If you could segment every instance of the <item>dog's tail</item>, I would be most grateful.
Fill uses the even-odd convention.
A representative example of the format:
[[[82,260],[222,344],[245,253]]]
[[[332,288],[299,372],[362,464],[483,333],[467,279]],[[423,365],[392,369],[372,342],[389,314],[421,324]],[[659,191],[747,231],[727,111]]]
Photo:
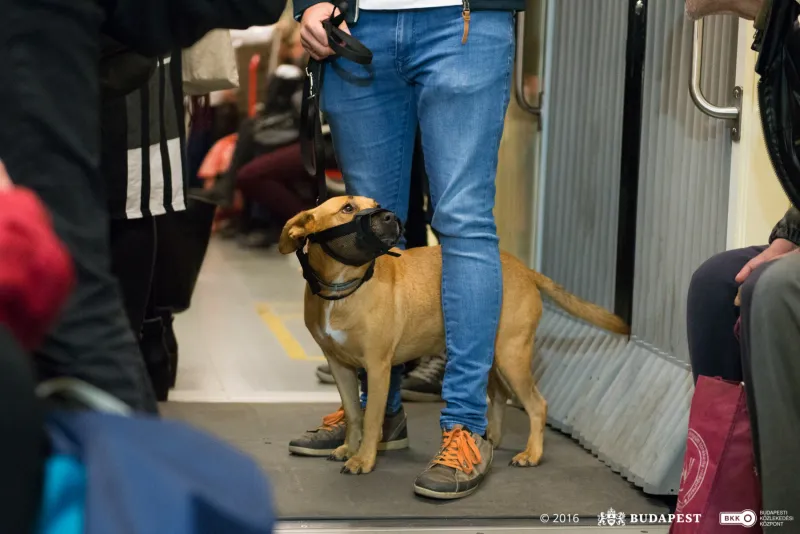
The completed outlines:
[[[624,335],[630,335],[630,327],[618,316],[597,305],[584,300],[568,292],[561,286],[549,278],[538,272],[531,270],[532,277],[536,286],[559,306],[572,315],[611,332]]]

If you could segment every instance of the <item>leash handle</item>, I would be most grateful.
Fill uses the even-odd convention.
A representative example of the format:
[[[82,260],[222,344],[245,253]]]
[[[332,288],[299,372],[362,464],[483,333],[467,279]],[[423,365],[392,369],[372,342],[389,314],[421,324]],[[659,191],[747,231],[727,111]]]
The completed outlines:
[[[363,43],[339,28],[345,17],[348,6],[347,2],[342,1],[339,5],[335,5],[330,17],[322,22],[330,48],[334,51],[334,55],[321,62],[310,58],[306,67],[306,78],[304,83],[300,125],[301,129],[300,142],[302,160],[307,173],[316,178],[318,189],[317,205],[326,201],[328,196],[324,165],[325,159],[325,148],[323,135],[321,130],[320,107],[320,98],[323,80],[325,63],[334,57],[340,57],[365,66],[372,62],[373,54]],[[335,14],[338,8],[339,14]]]
[[[348,5],[345,0],[337,6],[335,6],[330,18],[323,21],[322,23],[327,35],[330,48],[334,51],[335,56],[341,57],[362,65],[366,65],[372,63],[373,55],[370,49],[368,48],[356,38],[340,29],[339,26],[344,22]],[[335,14],[338,6],[339,11],[338,15]]]

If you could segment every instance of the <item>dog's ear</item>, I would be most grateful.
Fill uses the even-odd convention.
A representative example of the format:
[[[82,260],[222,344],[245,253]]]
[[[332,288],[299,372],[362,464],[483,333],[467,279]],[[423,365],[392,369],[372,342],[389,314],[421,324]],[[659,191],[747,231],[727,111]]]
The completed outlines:
[[[300,245],[300,241],[310,233],[312,233],[311,229],[314,221],[314,216],[313,211],[309,210],[300,213],[287,222],[282,231],[279,241],[279,251],[283,254],[289,254],[295,252]]]

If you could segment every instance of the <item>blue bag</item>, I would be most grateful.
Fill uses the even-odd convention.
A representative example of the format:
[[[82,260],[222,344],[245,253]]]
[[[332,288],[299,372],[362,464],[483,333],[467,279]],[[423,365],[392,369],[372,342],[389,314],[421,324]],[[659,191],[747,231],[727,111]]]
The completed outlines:
[[[47,427],[53,450],[46,467],[44,498],[38,534],[222,534],[270,534],[274,525],[271,492],[262,472],[255,462],[217,439],[180,423],[151,417],[122,415],[124,408],[113,408],[116,399],[105,398],[107,411],[55,412],[48,417]],[[82,390],[96,396],[98,391],[82,383]]]

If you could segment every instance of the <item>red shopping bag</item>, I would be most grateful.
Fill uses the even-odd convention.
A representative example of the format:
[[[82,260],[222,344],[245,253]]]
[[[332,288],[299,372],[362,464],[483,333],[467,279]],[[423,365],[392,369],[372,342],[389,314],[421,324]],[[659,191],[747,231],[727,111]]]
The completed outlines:
[[[689,420],[689,428],[676,514],[693,514],[699,521],[673,522],[669,534],[716,534],[722,531],[731,534],[738,532],[761,533],[759,519],[761,503],[761,491],[755,467],[753,443],[743,384],[700,376],[693,396]],[[729,524],[738,520],[751,526]]]

